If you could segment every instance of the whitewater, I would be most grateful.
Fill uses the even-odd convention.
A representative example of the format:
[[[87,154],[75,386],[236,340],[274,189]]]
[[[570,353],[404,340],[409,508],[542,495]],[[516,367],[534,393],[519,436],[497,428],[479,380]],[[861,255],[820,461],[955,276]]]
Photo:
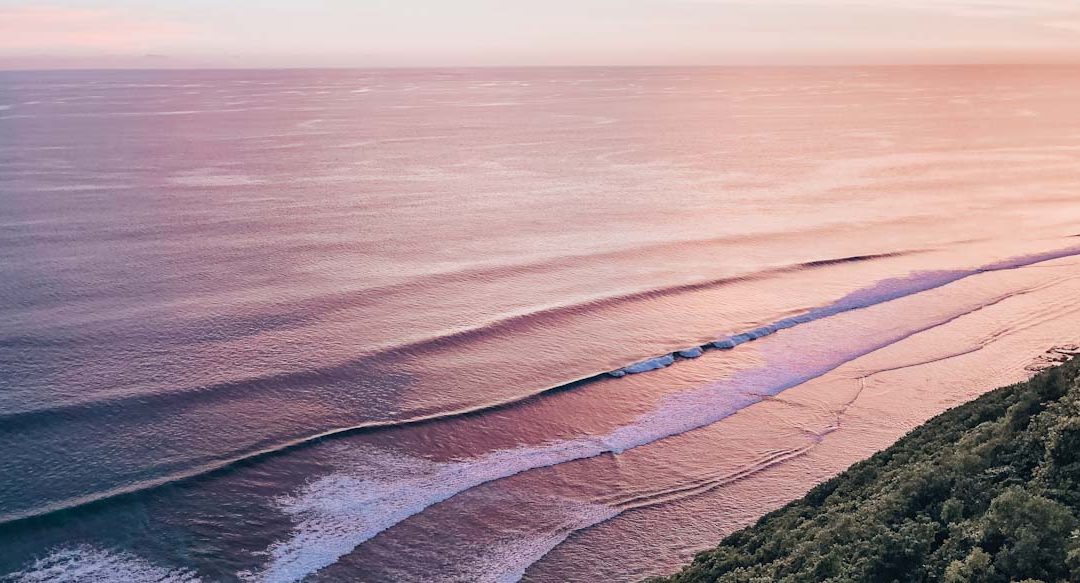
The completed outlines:
[[[1023,377],[1077,341],[1080,124],[1066,113],[1080,93],[1071,70],[1052,67],[875,67],[868,68],[2,72],[4,110],[0,126],[0,463],[0,575],[14,581],[396,581],[637,580],[661,573],[956,404]]]

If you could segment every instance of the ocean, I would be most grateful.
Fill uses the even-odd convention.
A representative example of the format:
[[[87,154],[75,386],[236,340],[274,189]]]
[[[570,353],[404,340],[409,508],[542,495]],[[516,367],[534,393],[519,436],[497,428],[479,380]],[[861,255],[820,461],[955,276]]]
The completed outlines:
[[[595,68],[0,72],[0,581],[629,581],[664,573],[944,410],[1002,384],[1020,381],[1080,337],[1080,71],[1067,67]]]

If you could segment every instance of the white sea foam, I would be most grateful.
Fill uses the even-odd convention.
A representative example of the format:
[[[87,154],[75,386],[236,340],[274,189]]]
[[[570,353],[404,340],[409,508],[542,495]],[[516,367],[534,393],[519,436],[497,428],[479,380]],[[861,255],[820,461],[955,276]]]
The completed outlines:
[[[615,508],[599,504],[586,504],[567,501],[564,510],[564,523],[552,531],[538,536],[521,538],[487,549],[484,559],[466,577],[468,581],[479,583],[515,583],[523,578],[528,567],[538,561],[568,538],[573,532],[594,526],[617,516],[621,511]]]
[[[35,562],[24,570],[12,573],[5,577],[19,583],[156,583],[195,583],[202,580],[193,572],[186,569],[170,569],[154,565],[143,559],[122,551],[112,551],[84,545],[59,550]]]
[[[843,326],[820,326],[807,332],[793,331],[782,355],[799,346],[799,367],[781,366],[771,361],[710,385],[668,396],[652,411],[604,436],[591,436],[488,453],[474,459],[444,463],[406,458],[364,463],[318,479],[292,496],[278,500],[280,507],[295,518],[292,536],[271,546],[267,565],[260,572],[243,574],[247,580],[266,582],[295,581],[331,564],[377,534],[439,502],[477,486],[537,468],[547,467],[604,454],[621,452],[716,423],[744,407],[825,374],[850,361],[940,325],[987,304],[973,301],[972,305],[955,307],[953,313],[925,314],[898,323],[878,334],[853,334]],[[980,269],[927,272],[885,281],[849,295],[832,304],[783,321],[788,327],[937,288],[971,275],[1021,266],[1079,254],[1080,247],[998,262]],[[751,332],[768,335],[778,326],[763,326]],[[729,337],[735,343],[750,341],[750,333]],[[662,356],[639,364],[667,360]]]
[[[416,460],[400,460],[396,463],[412,467],[412,474],[385,470],[385,462],[363,463],[357,468],[329,475],[310,483],[293,496],[279,500],[279,506],[296,520],[291,537],[274,545],[267,551],[271,558],[264,570],[243,576],[247,580],[271,583],[294,581],[331,564],[377,534],[439,502],[482,484],[530,470],[610,453],[617,453],[716,422],[769,394],[774,394],[838,366],[850,358],[848,353],[839,353],[835,357],[801,373],[782,368],[771,370],[767,367],[700,389],[674,395],[664,400],[656,410],[605,436],[592,436],[540,445],[496,451],[470,460],[438,464]]]
[[[294,495],[278,499],[279,508],[296,519],[296,526],[291,537],[268,548],[271,559],[265,569],[256,573],[240,573],[242,579],[269,583],[296,581],[334,562],[380,532],[421,511],[458,493],[491,481],[511,476],[525,470],[598,455],[610,449],[601,440],[581,439],[542,446],[496,451],[476,459],[458,462],[436,463],[415,458],[384,454],[372,456],[354,469],[332,474],[311,482]]]

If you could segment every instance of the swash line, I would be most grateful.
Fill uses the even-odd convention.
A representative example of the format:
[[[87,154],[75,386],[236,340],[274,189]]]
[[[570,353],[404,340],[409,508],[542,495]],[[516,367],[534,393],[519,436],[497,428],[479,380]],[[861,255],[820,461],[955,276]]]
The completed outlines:
[[[141,481],[19,512],[0,514],[0,528],[6,528],[63,513],[71,510],[113,501],[120,498],[141,494],[165,485],[212,476],[240,465],[307,446],[329,438],[392,427],[404,426],[468,416],[520,404],[547,394],[578,387],[603,378],[608,372],[601,372],[500,402],[399,420],[367,422],[351,426],[335,428],[268,447],[240,454],[183,471],[173,473],[153,479]],[[945,272],[947,276],[901,293],[886,294],[875,301],[859,300],[859,294],[870,291],[884,283],[902,281],[913,282],[911,277],[885,281],[845,297],[830,305],[812,310],[794,320],[799,320],[786,328],[846,312],[865,308],[935,289],[978,274],[1018,268],[1063,258],[1080,255],[1080,246],[1064,249],[1005,260],[972,270]],[[745,338],[739,344],[753,339]]]
[[[295,581],[336,562],[341,557],[376,535],[432,506],[478,486],[535,469],[553,466],[610,453],[618,453],[713,424],[763,399],[744,393],[741,400],[731,408],[715,411],[690,410],[680,426],[655,427],[650,425],[664,409],[658,409],[605,436],[593,436],[517,450],[503,450],[446,468],[454,478],[464,478],[465,483],[454,484],[454,491],[437,490],[448,481],[439,476],[435,483],[420,482],[423,499],[401,508],[393,508],[386,516],[352,515],[339,516],[316,514],[310,516],[312,499],[321,497],[317,487],[293,500],[289,512],[301,518],[293,539],[276,543],[268,549],[271,559],[264,569],[251,575],[250,580],[268,583]],[[1014,292],[1001,295],[991,301],[913,330],[901,333],[866,348],[858,349],[836,361],[822,363],[815,369],[784,379],[768,388],[774,395],[823,376],[850,362],[936,328],[947,325],[973,313],[1018,295]],[[939,288],[952,282],[981,273],[1019,268],[1025,264],[1013,262],[999,262],[944,282],[938,281],[921,291]],[[316,528],[332,528],[325,546],[315,550],[306,545],[320,540],[316,533],[302,531],[308,517]],[[1073,249],[1068,252],[1046,253],[1031,257],[1029,264],[1077,254],[1080,250]],[[395,499],[392,492],[383,492],[362,504],[380,510],[379,501]],[[676,395],[674,400],[691,398],[710,391],[704,389]],[[523,457],[524,465],[505,467],[504,458],[512,460],[515,455]],[[891,295],[873,305],[912,295],[916,292],[896,296]],[[343,524],[333,528],[336,520],[346,520]],[[858,309],[851,307],[840,311]]]

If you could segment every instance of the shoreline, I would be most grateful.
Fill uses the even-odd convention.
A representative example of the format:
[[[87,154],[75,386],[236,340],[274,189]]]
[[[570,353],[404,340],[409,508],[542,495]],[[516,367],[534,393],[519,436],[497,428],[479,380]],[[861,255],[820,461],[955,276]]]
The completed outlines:
[[[1068,464],[1075,452],[1061,441],[1077,425],[1076,405],[1080,400],[1080,364],[1076,345],[1048,351],[1052,364],[1027,381],[994,389],[971,401],[948,410],[913,429],[894,444],[816,486],[803,497],[767,514],[751,526],[726,536],[715,549],[700,551],[691,563],[669,576],[649,578],[648,583],[695,583],[744,580],[755,577],[789,580],[811,578],[850,581],[889,577],[911,580],[943,577],[946,581],[981,580],[1057,579],[1078,569],[1072,558],[1080,541],[1070,535],[1077,524],[1078,499]],[[905,557],[890,556],[889,536],[906,537]],[[978,484],[990,492],[969,489]],[[982,535],[967,532],[982,529]]]
[[[1066,284],[1041,288],[860,358],[825,376],[761,401],[708,428],[666,440],[663,445],[624,452],[619,463],[620,470],[662,484],[675,480],[662,472],[666,458],[695,458],[716,468],[718,474],[732,474],[752,464],[759,452],[805,450],[781,463],[768,464],[730,483],[718,483],[713,490],[651,508],[639,509],[577,533],[531,567],[523,580],[533,582],[559,581],[575,574],[564,565],[581,566],[588,558],[602,564],[588,574],[613,580],[637,579],[673,572],[688,562],[704,545],[692,541],[719,541],[802,496],[814,486],[891,446],[907,433],[942,412],[972,400],[995,387],[1023,381],[1032,375],[1031,366],[1060,358],[1062,351],[1071,351],[1080,319],[1067,302],[1077,285],[1066,280]],[[1060,264],[1062,274],[1072,272],[1071,264]],[[667,466],[668,472],[683,473],[685,468]],[[1043,312],[1047,305],[1057,306],[1058,312]]]

